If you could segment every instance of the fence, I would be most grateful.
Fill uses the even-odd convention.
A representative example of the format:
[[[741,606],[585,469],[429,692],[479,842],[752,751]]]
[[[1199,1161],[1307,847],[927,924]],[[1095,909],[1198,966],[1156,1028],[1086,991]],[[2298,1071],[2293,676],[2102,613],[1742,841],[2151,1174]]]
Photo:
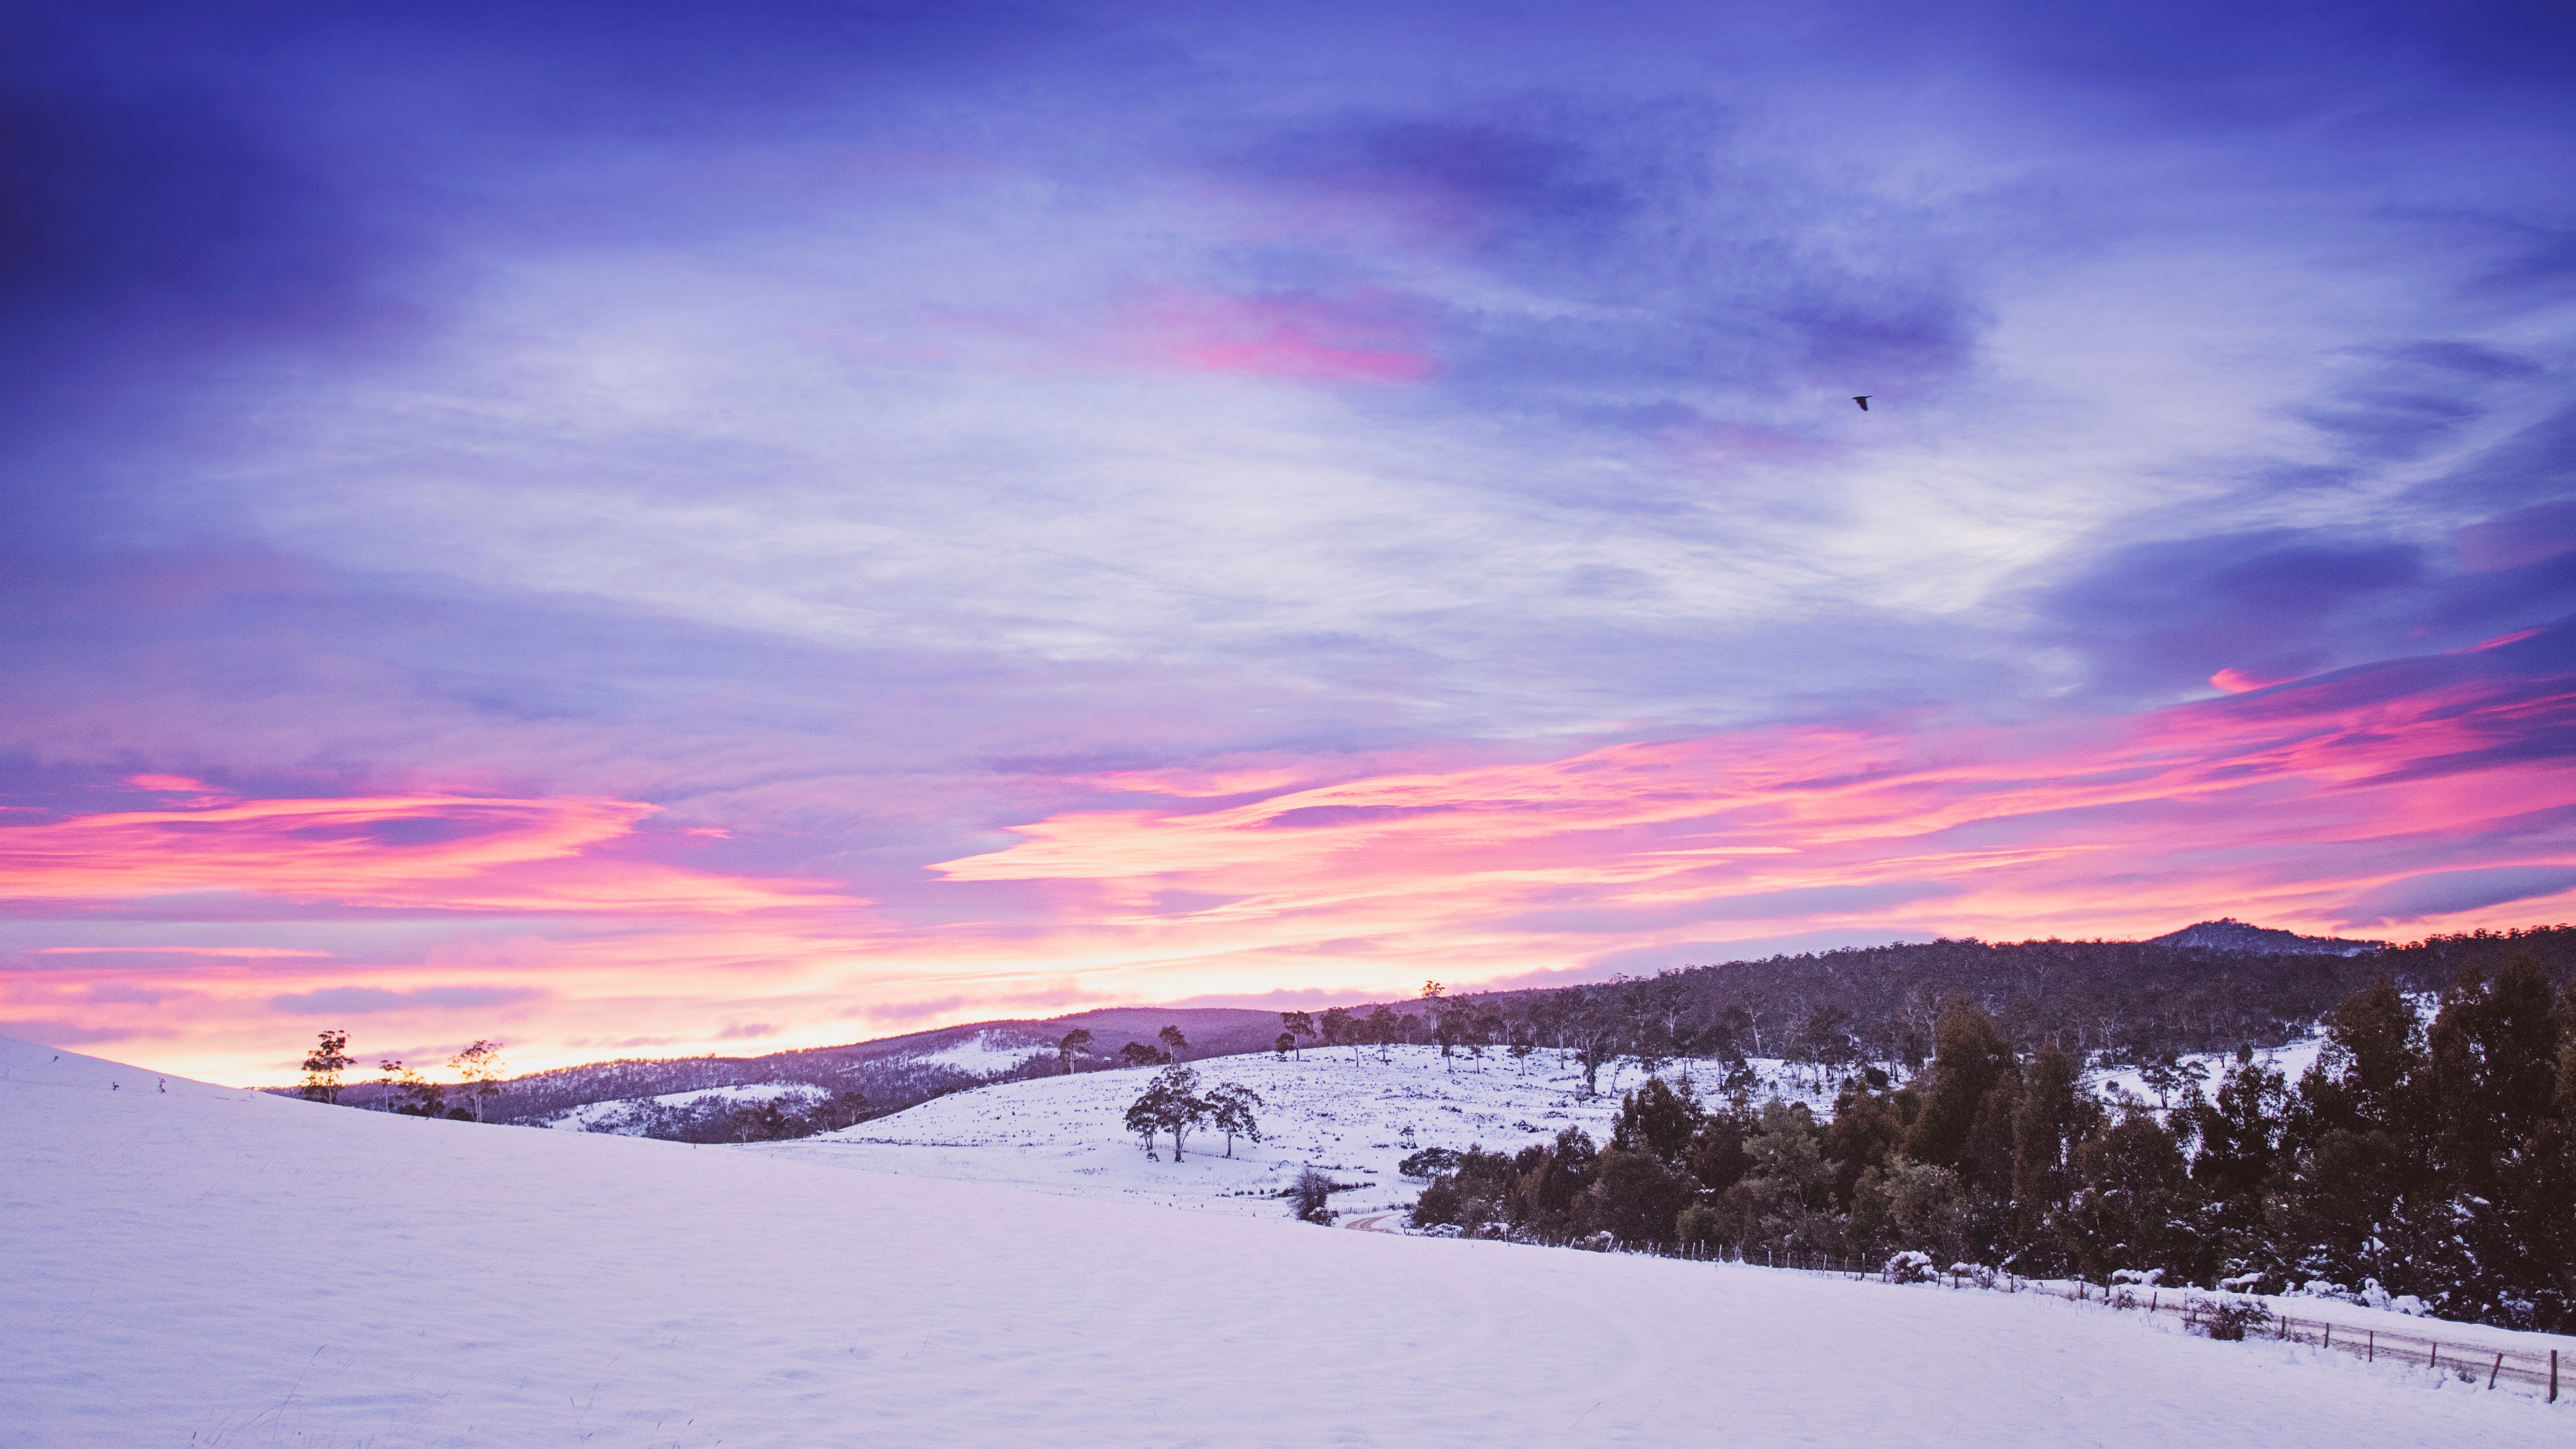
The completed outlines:
[[[2373,1327],[2361,1327],[2273,1312],[2252,1300],[2155,1286],[2033,1280],[1983,1270],[1936,1275],[1954,1289],[1975,1288],[2014,1293],[2036,1292],[2078,1301],[2099,1302],[2115,1309],[2173,1314],[2190,1327],[2226,1325],[2222,1310],[2237,1304],[2253,1304],[2255,1312],[2221,1328],[2240,1330],[2243,1338],[2297,1342],[2378,1362],[2429,1369],[2493,1389],[2503,1385],[2530,1390],[2553,1404],[2559,1397],[2561,1364],[2559,1350],[2498,1349],[2494,1346]],[[1715,1259],[1892,1282],[1892,1275],[1834,1255],[1756,1248],[1705,1255]]]

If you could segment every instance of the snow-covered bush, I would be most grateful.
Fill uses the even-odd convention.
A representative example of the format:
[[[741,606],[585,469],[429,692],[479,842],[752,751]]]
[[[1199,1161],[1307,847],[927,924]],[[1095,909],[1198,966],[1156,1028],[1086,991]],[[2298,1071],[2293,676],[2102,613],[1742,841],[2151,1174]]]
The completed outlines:
[[[1992,1288],[1997,1278],[1997,1270],[1988,1266],[1963,1261],[1953,1263],[1947,1271],[1952,1277],[1970,1282],[1980,1288]]]
[[[2116,1284],[2156,1287],[2161,1285],[2164,1277],[2164,1270],[2160,1268],[2145,1270],[2123,1269],[2113,1271],[2111,1281]]]
[[[2219,1280],[2217,1285],[2220,1289],[2231,1292],[2246,1292],[2256,1290],[2267,1275],[2259,1271],[2254,1271]]]
[[[1895,1253],[1885,1262],[1884,1271],[1891,1281],[1899,1283],[1932,1282],[1936,1277],[1932,1259],[1929,1254],[1919,1251],[1908,1250]]]
[[[2270,1322],[2273,1315],[2261,1304],[2251,1299],[2237,1298],[2205,1306],[2199,1313],[2197,1326],[2212,1340],[2241,1341],[2246,1337],[2249,1329],[2256,1329]]]

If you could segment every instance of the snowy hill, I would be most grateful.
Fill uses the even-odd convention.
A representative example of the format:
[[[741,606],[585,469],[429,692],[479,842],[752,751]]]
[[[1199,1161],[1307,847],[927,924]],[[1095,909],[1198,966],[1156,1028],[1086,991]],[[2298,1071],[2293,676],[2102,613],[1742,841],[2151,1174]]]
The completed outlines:
[[[1387,1050],[1313,1049],[1287,1062],[1265,1053],[1192,1061],[1203,1085],[1231,1081],[1261,1094],[1263,1142],[1235,1142],[1231,1159],[1223,1137],[1193,1134],[1176,1164],[1165,1138],[1152,1160],[1123,1126],[1124,1112],[1153,1076],[1144,1070],[1093,1072],[999,1083],[943,1097],[845,1130],[796,1141],[753,1145],[756,1151],[838,1167],[1009,1185],[1047,1192],[1265,1216],[1278,1210],[1271,1196],[1310,1164],[1345,1182],[1376,1186],[1334,1200],[1346,1213],[1409,1207],[1423,1183],[1398,1177],[1399,1162],[1419,1147],[1514,1151],[1577,1125],[1607,1143],[1619,1092],[1634,1087],[1643,1075],[1632,1061],[1604,1067],[1597,1098],[1579,1097],[1580,1076],[1544,1050],[1517,1065],[1504,1054],[1443,1060],[1434,1047],[1394,1047]],[[1762,1083],[1755,1097],[1805,1102],[1820,1120],[1829,1120],[1836,1091],[1829,1077],[1758,1057],[1749,1061]],[[2260,1055],[2295,1081],[2322,1045],[2312,1039]],[[2088,1074],[2089,1083],[2151,1100],[2153,1096],[2133,1068]],[[1665,1068],[1668,1077],[1695,1071],[1703,1096],[1714,1097],[1720,1064],[1688,1061]],[[2219,1054],[2193,1059],[2213,1083],[2233,1057]]]
[[[787,1153],[396,1117],[190,1083],[70,1053],[0,1041],[0,1446],[252,1445],[728,1446],[1085,1444],[1408,1445],[1787,1443],[2020,1446],[2241,1441],[2293,1446],[2560,1445],[2576,1418],[2528,1398],[2271,1343],[2209,1343],[2130,1315],[2041,1298],[1898,1288],[1751,1268],[1354,1232],[818,1166]]]
[[[1259,1118],[1266,1141],[1238,1141],[1229,1160],[1222,1136],[1193,1134],[1176,1164],[1166,1137],[1152,1161],[1122,1123],[1125,1110],[1154,1075],[1142,1070],[1096,1072],[1002,1083],[944,1097],[840,1132],[760,1148],[771,1155],[871,1171],[1010,1184],[1050,1192],[1273,1216],[1281,1210],[1271,1196],[1311,1164],[1348,1183],[1375,1183],[1376,1189],[1335,1199],[1347,1211],[1409,1205],[1421,1185],[1398,1178],[1398,1163],[1418,1147],[1517,1149],[1575,1124],[1605,1139],[1616,1099],[1579,1100],[1576,1077],[1543,1053],[1517,1068],[1506,1056],[1443,1061],[1434,1047],[1393,1047],[1383,1062],[1376,1051],[1309,1050],[1298,1060],[1257,1053],[1190,1062],[1204,1084],[1227,1082],[1249,1086],[1265,1099]]]
[[[1221,1008],[1105,1008],[1043,1021],[1017,1020],[979,1022],[837,1046],[780,1052],[761,1056],[615,1060],[561,1068],[510,1079],[489,1112],[495,1119],[547,1124],[594,1103],[628,1105],[718,1088],[806,1086],[823,1094],[856,1089],[881,1105],[906,1104],[1014,1071],[1034,1057],[1054,1055],[1057,1042],[1077,1027],[1092,1032],[1091,1055],[1110,1058],[1129,1042],[1152,1043],[1162,1026],[1180,1024],[1193,1044],[1192,1056],[1246,1051],[1267,1046],[1278,1029],[1277,1013]],[[376,1106],[383,1089],[363,1082],[350,1087],[343,1101]]]

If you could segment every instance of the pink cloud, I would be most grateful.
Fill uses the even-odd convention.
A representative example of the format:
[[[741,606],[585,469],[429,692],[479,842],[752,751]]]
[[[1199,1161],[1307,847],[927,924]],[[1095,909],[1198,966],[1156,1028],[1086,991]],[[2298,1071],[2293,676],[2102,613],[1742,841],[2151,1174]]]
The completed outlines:
[[[0,900],[124,900],[194,892],[239,892],[348,905],[468,910],[724,912],[810,904],[816,893],[810,882],[755,882],[590,854],[629,833],[658,807],[602,798],[511,799],[447,795],[228,802],[201,809],[103,813],[0,828]]]
[[[1139,353],[1159,365],[1204,371],[1339,382],[1413,382],[1429,378],[1435,367],[1428,353],[1429,327],[1401,297],[1369,290],[1329,297],[1300,294],[1250,298],[1168,289],[1154,293],[1131,312],[1124,330]]]
[[[1337,997],[1525,978],[1643,952],[1724,960],[1730,944],[1814,938],[2153,934],[2220,913],[2311,931],[2400,918],[2409,932],[2554,920],[2576,902],[2555,822],[2576,811],[2576,773],[2551,743],[2576,727],[2576,687],[2503,674],[2493,653],[2418,660],[2123,718],[2014,727],[1779,727],[1595,748],[1552,759],[1480,759],[1454,745],[1379,763],[1267,753],[1186,769],[987,779],[1055,803],[1014,828],[1015,845],[939,862],[901,920],[813,882],[739,878],[648,861],[650,805],[605,798],[493,798],[434,793],[126,812],[0,827],[0,896],[70,932],[99,911],[157,893],[227,891],[270,912],[229,918],[221,942],[130,949],[131,927],[107,920],[0,973],[8,1019],[153,1037],[154,1063],[246,1080],[279,1080],[308,1018],[273,1006],[367,1000],[370,1043],[434,1046],[459,1029],[493,1034],[447,1002],[459,986],[536,992],[506,1003],[515,1060],[530,1068],[585,1058],[601,1035],[718,1051],[726,1024],[773,1024],[776,1045],[805,1046],[977,1017],[1284,990]],[[400,922],[396,936],[332,935],[351,906]],[[260,943],[245,921],[291,919],[296,935]]]
[[[2259,671],[2230,667],[2218,671],[2209,677],[2209,684],[2226,693],[2246,693],[2284,683],[2299,676],[2291,674],[2275,674],[2270,671]]]
[[[333,954],[323,950],[245,946],[96,946],[60,946],[36,948],[31,955],[84,955],[93,954],[195,956],[253,959],[327,958]]]
[[[2355,699],[2349,687],[2321,684],[2090,725],[1926,732],[1785,728],[1673,743],[1620,745],[1561,760],[1385,776],[1304,790],[1212,812],[1064,812],[1019,828],[1021,844],[933,867],[949,880],[1044,880],[1089,888],[1100,916],[1176,947],[1182,931],[1257,957],[1329,939],[1364,940],[1378,959],[1448,960],[1462,981],[1535,967],[1605,948],[1839,925],[1938,926],[1985,935],[2154,933],[2218,912],[2330,930],[2359,896],[2439,862],[2513,863],[2510,822],[2576,802],[2576,772],[2520,743],[2576,720],[2567,692],[2472,681],[2388,699]],[[1207,902],[1180,919],[1134,908],[1174,891]]]

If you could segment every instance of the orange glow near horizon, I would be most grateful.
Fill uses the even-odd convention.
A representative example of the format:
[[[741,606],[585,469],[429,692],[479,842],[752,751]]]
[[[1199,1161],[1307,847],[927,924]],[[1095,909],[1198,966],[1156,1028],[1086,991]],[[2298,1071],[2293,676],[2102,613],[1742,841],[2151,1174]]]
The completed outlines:
[[[2378,698],[2317,682],[2122,719],[2008,728],[1769,728],[1677,741],[1617,744],[1550,760],[1430,765],[1332,782],[1333,761],[1084,776],[1074,783],[1159,805],[1059,810],[1014,828],[1017,844],[928,866],[944,915],[905,921],[828,882],[688,870],[646,858],[653,844],[701,845],[707,831],[638,833],[656,807],[634,801],[423,794],[216,803],[0,826],[0,901],[81,937],[26,950],[6,975],[11,1020],[180,1070],[237,1081],[281,1080],[284,1048],[323,1026],[349,1026],[376,1050],[421,1058],[476,1036],[504,1036],[520,1070],[611,1056],[805,1047],[985,1018],[1184,998],[1403,994],[1427,976],[1459,986],[1544,979],[1551,972],[1728,959],[1730,944],[1813,936],[2145,936],[2222,913],[2309,932],[2400,934],[2554,919],[2568,900],[2550,872],[2576,859],[2558,816],[2576,809],[2576,773],[2546,752],[2512,751],[2570,713],[2568,693],[2468,679]],[[2503,871],[2541,881],[2501,907],[2446,905],[2445,875]],[[209,917],[172,906],[211,897],[257,907]]]

